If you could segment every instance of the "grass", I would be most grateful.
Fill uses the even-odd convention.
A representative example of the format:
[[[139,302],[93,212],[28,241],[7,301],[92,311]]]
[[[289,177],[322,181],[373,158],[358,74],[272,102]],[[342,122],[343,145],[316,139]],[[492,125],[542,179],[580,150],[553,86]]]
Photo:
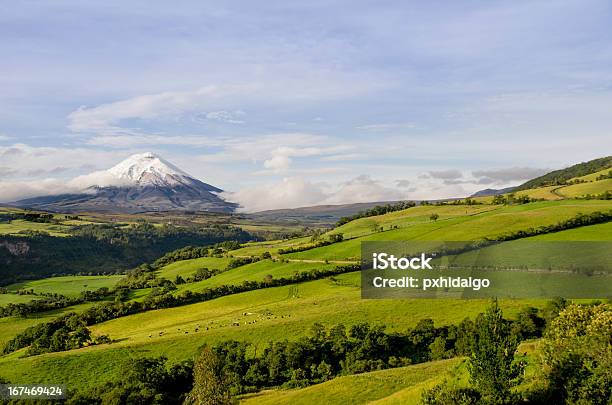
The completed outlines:
[[[593,173],[583,176],[574,178],[569,180],[570,181],[577,180],[581,180],[589,182],[594,181],[601,175],[607,175],[612,168],[607,168],[594,173]]]
[[[85,303],[61,309],[28,316],[29,317],[10,317],[0,318],[0,347],[3,347],[6,343],[10,339],[27,328],[43,322],[47,322],[70,312],[80,312],[88,308],[94,304],[90,303]],[[4,375],[1,371],[0,375]]]
[[[534,189],[523,190],[515,192],[515,196],[527,196],[531,198],[537,199],[554,200],[559,200],[563,198],[563,197],[555,192],[561,186],[545,186],[547,187],[542,187]]]
[[[602,180],[585,183],[576,184],[560,188],[557,192],[565,197],[571,198],[572,197],[580,197],[591,193],[591,195],[604,193],[606,191],[612,191],[612,179],[605,179]]]
[[[310,243],[310,237],[303,237],[291,239],[260,242],[256,242],[244,244],[242,248],[232,251],[232,255],[239,257],[242,256],[260,256],[265,252],[269,252],[272,254],[277,254],[279,248],[284,248]]]
[[[95,290],[104,287],[112,288],[123,276],[119,275],[109,275],[107,276],[70,276],[54,277],[38,280],[24,282],[13,284],[8,286],[9,291],[24,290],[28,290],[32,289],[36,294],[45,293],[55,293],[67,296],[78,296],[82,291],[91,290]]]
[[[314,403],[337,404],[407,405],[415,405],[420,404],[422,392],[436,385],[445,382],[451,387],[460,388],[469,386],[469,374],[466,360],[462,358],[434,361],[410,366],[339,377],[323,383],[300,389],[285,390],[281,389],[269,390],[243,396],[240,403],[245,405],[256,404],[260,405],[275,404],[309,404]],[[518,353],[527,353],[523,359],[527,362],[524,378],[516,389],[517,392],[523,392],[533,384],[538,367],[538,361],[537,342],[526,342],[519,345]]]
[[[396,395],[408,389],[414,389],[418,395],[413,395],[417,401],[406,401],[406,395],[402,395],[402,401],[397,403],[418,403],[422,389],[439,381],[453,368],[460,364],[461,359],[450,359],[397,368],[341,377],[302,389],[286,390],[272,390],[244,397],[241,404],[259,404],[263,405],[272,404],[302,404],[306,405],[315,403],[328,404],[349,404],[386,403],[397,399]]]
[[[71,387],[88,387],[121,377],[124,367],[137,357],[166,355],[172,363],[192,358],[204,343],[214,344],[223,340],[234,339],[253,343],[259,352],[271,341],[297,338],[308,334],[313,324],[319,322],[328,327],[340,323],[350,325],[361,322],[385,325],[389,331],[404,331],[424,318],[432,318],[438,326],[456,324],[466,317],[473,318],[489,304],[485,299],[463,300],[444,298],[431,299],[377,300],[361,299],[359,272],[293,285],[257,290],[184,306],[140,313],[91,326],[92,334],[108,334],[115,343],[24,358],[22,351],[0,357],[0,376],[19,383],[64,383]],[[287,277],[297,272],[335,266],[319,262],[325,260],[340,260],[359,257],[361,240],[470,240],[553,223],[572,217],[580,212],[606,211],[612,208],[612,202],[563,200],[512,206],[423,206],[351,222],[329,233],[342,232],[349,240],[328,246],[283,256],[297,261],[287,263],[265,260],[233,269],[201,282],[180,285],[179,290],[197,290],[221,284],[238,284],[246,280],[262,280],[268,273],[276,278]],[[246,403],[363,403],[370,402],[382,404],[417,403],[423,390],[446,376],[461,382],[465,377],[464,371],[453,371],[458,359],[340,378],[300,390],[275,390],[243,398]],[[178,274],[185,278],[200,268],[225,268],[230,257],[193,259],[174,263],[160,269],[158,275],[173,280]],[[52,319],[71,310],[80,311],[91,303],[30,318],[0,318],[0,344],[32,325]],[[530,238],[537,241],[560,240],[610,240],[612,223],[574,229]],[[277,256],[278,249],[311,243],[309,237],[295,239],[250,243],[231,253],[235,256],[258,256],[267,251]],[[42,291],[76,294],[84,287],[83,278],[67,283],[58,282],[60,278],[30,282]],[[520,300],[502,299],[500,303],[506,317],[513,317],[525,306],[543,307],[545,299]],[[150,289],[132,292],[131,299],[143,299]],[[428,219],[433,212],[439,215],[437,222]],[[384,232],[373,232],[382,226]],[[94,289],[89,281],[87,289]]]
[[[509,206],[472,215],[467,215],[452,217],[435,221],[419,222],[413,223],[400,228],[376,233],[330,245],[301,252],[284,255],[292,259],[319,259],[338,260],[359,258],[361,241],[394,241],[417,240],[446,241],[457,241],[476,240],[518,230],[552,224],[574,217],[577,213],[587,213],[597,211],[606,211],[612,209],[612,201],[580,201],[564,200],[560,201],[539,202],[521,205]]]
[[[49,233],[52,236],[65,237],[70,235],[66,231],[71,227],[49,223],[43,223],[20,220],[15,220],[5,223],[0,223],[0,235],[18,235],[22,231],[41,231]]]
[[[229,270],[211,278],[197,282],[184,284],[178,286],[177,293],[185,290],[198,291],[207,288],[223,285],[233,285],[240,284],[244,281],[262,281],[267,275],[271,275],[275,278],[287,278],[297,273],[317,269],[327,269],[332,268],[336,265],[331,264],[298,262],[286,262],[284,263],[267,259]]]
[[[195,259],[185,260],[172,263],[165,266],[157,272],[158,276],[166,279],[173,280],[178,276],[185,278],[194,274],[197,270],[203,268],[224,270],[232,259],[228,257],[203,257]]]
[[[529,239],[541,241],[562,241],[566,240],[575,241],[610,241],[612,233],[612,222],[600,224],[566,230],[559,232],[539,235]]]
[[[8,293],[6,294],[0,294],[0,306],[6,305],[10,303],[16,304],[29,302],[36,299],[40,299],[41,297],[33,295],[20,295],[12,293]]]
[[[261,350],[272,340],[295,339],[308,334],[313,323],[318,322],[330,326],[341,323],[349,325],[365,321],[385,325],[392,331],[402,331],[414,326],[421,318],[433,318],[437,325],[454,324],[467,317],[474,317],[486,307],[488,300],[467,300],[458,305],[454,299],[361,300],[359,286],[359,272],[337,276],[335,280],[325,279],[304,283],[297,286],[287,286],[258,290],[185,306],[146,312],[105,322],[91,327],[92,334],[107,334],[118,342],[108,345],[102,345],[65,352],[22,358],[20,353],[0,357],[0,374],[11,381],[30,382],[51,382],[54,375],[61,375],[65,383],[74,386],[89,386],[98,382],[91,379],[92,372],[100,380],[119,377],[122,366],[136,356],[166,356],[173,362],[192,358],[202,344],[232,339],[252,342]],[[525,305],[543,306],[545,300],[501,300],[500,304],[508,316],[514,316]],[[89,373],[81,373],[80,364],[84,364]],[[237,321],[241,326],[232,326]]]
[[[440,220],[474,215],[500,209],[500,206],[482,205],[476,205],[472,206],[419,206],[378,216],[362,218],[352,221],[327,233],[330,234],[343,233],[345,239],[359,237],[374,233],[378,229],[382,227],[387,230],[392,226],[397,226],[401,228],[412,225],[430,222],[430,216],[433,214],[438,214]]]

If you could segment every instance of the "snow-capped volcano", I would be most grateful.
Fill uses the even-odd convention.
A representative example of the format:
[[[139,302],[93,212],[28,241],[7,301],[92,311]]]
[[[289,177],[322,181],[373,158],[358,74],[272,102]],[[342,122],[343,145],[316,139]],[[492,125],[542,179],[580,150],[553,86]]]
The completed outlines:
[[[111,175],[120,180],[142,186],[171,186],[190,182],[193,177],[159,156],[150,152],[140,154],[136,154],[129,157],[115,166],[106,171]]]
[[[91,179],[83,193],[31,198],[16,202],[20,206],[50,211],[67,212],[98,211],[109,212],[124,212],[169,211],[180,210],[199,211],[232,212],[238,205],[225,201],[216,194],[223,190],[196,179],[156,154],[148,152],[133,155],[108,170],[81,177],[81,181]]]

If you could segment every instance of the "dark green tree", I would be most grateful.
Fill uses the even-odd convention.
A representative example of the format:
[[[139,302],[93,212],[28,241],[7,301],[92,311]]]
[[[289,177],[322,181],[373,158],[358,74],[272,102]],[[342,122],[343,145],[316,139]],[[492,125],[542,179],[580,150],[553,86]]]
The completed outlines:
[[[510,322],[504,319],[502,312],[496,300],[494,299],[483,315],[479,315],[476,321],[476,327],[468,366],[472,384],[482,395],[484,403],[495,404],[503,404],[511,402],[513,397],[511,391],[512,387],[518,384],[519,368],[514,362],[514,354],[518,345],[518,340],[516,334],[512,333]]]
[[[197,405],[223,405],[232,403],[228,387],[221,373],[222,365],[219,358],[210,347],[205,346],[200,353],[194,364],[193,376],[194,378],[193,388],[188,397],[188,402]]]

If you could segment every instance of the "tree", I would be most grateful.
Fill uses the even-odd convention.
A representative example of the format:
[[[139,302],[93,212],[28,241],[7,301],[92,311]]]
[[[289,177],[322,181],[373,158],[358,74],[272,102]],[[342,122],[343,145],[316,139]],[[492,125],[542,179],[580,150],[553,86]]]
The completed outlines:
[[[434,340],[429,346],[430,351],[432,360],[438,360],[443,359],[447,357],[446,348],[446,339],[441,336],[437,336]]]
[[[195,362],[193,371],[194,381],[193,388],[188,397],[189,402],[196,405],[223,405],[232,403],[228,387],[221,373],[222,364],[220,360],[210,347],[205,346],[200,353]]]
[[[596,306],[578,305],[569,305],[554,318],[548,328],[542,341],[542,370],[547,383],[547,391],[543,396],[547,403],[568,404],[585,404],[604,405],[609,404],[612,397],[612,341],[610,333],[612,329],[612,312],[609,305],[601,304]]]
[[[329,236],[329,240],[331,243],[335,243],[342,242],[343,240],[343,233],[336,233],[334,234],[330,234]]]
[[[516,335],[512,333],[510,322],[504,319],[502,312],[498,305],[497,300],[493,300],[487,310],[477,318],[470,358],[468,365],[472,384],[482,395],[485,402],[495,404],[502,404],[510,402],[512,398],[511,388],[518,383],[519,367],[513,361],[518,342]]]

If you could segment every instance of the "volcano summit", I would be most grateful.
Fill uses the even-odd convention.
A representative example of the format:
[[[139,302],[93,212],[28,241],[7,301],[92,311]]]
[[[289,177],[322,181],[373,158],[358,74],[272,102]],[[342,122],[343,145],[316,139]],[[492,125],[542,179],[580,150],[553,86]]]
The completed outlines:
[[[159,211],[191,211],[232,212],[237,208],[237,204],[226,201],[217,195],[223,190],[196,179],[156,154],[148,152],[131,156],[110,169],[82,177],[96,179],[81,192],[77,193],[38,197],[17,201],[14,205],[40,210],[60,212],[86,212],[131,213]]]

